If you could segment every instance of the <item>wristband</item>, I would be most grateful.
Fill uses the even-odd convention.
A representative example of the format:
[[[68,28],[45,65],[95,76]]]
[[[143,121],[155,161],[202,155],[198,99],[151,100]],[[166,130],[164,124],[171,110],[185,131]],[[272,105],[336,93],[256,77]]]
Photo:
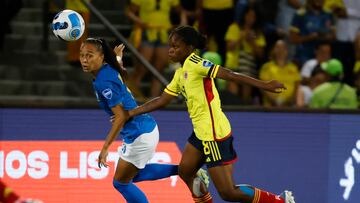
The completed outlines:
[[[116,56],[117,61],[120,62],[122,61],[122,57],[118,56]]]

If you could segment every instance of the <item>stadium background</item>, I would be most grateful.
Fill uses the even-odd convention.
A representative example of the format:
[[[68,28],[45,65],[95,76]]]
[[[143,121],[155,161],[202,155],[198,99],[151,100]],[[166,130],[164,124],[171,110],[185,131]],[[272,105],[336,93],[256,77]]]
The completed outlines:
[[[298,203],[358,203],[360,198],[360,180],[358,176],[360,169],[360,160],[355,155],[360,153],[360,116],[353,114],[328,114],[288,112],[246,112],[226,111],[231,121],[238,155],[238,160],[235,165],[235,179],[237,183],[249,183],[279,194],[284,189],[294,190]],[[79,151],[91,152],[98,151],[110,125],[106,116],[101,110],[93,109],[27,109],[5,108],[0,111],[1,124],[0,133],[2,140],[0,144],[0,174],[3,179],[24,195],[46,200],[46,202],[75,202],[89,200],[93,202],[118,202],[119,196],[111,187],[110,175],[94,181],[91,177],[90,172],[72,177],[62,178],[57,175],[60,171],[51,169],[59,167],[59,151],[67,151],[68,172],[72,170],[80,170],[79,163],[86,163],[86,156],[79,156]],[[191,132],[191,124],[186,112],[180,110],[158,111],[152,114],[158,122],[161,134],[161,140],[157,152],[169,155],[167,159],[159,159],[160,162],[177,162],[180,158],[180,151],[184,146],[187,137]],[[140,185],[150,197],[150,202],[169,202],[169,194],[178,194],[173,202],[190,202],[189,195],[179,179],[175,188],[171,186],[171,179],[145,183]],[[34,151],[43,151],[49,154],[49,161],[41,161],[48,164],[50,169],[46,176],[37,179],[30,176],[31,171],[38,170],[42,167],[30,163],[29,154]],[[339,185],[340,179],[346,179],[348,175],[345,171],[344,164],[351,158],[355,176],[354,183],[347,201],[343,199],[344,188]],[[19,158],[11,159],[10,154],[15,151],[21,151],[26,158],[25,165],[20,164]],[[212,184],[210,188],[214,198],[214,202],[222,202]],[[51,194],[61,191],[61,197]],[[116,155],[116,146],[112,150]],[[43,188],[47,188],[50,192],[45,192]],[[95,186],[100,184],[100,189]]]

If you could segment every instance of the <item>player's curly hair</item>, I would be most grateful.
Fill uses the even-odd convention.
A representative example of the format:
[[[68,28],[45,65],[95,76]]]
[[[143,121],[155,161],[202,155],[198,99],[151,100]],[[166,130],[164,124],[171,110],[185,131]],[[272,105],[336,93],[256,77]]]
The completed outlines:
[[[205,35],[202,34],[192,27],[190,26],[180,26],[176,28],[170,33],[170,38],[175,34],[182,38],[183,42],[188,45],[192,45],[194,48],[199,49],[203,49],[206,47],[206,43],[207,39]]]

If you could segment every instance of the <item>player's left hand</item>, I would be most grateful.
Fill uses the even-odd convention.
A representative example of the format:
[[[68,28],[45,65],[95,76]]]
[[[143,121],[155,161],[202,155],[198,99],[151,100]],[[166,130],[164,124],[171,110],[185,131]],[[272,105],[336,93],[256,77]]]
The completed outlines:
[[[121,59],[123,56],[123,51],[125,47],[125,45],[123,44],[119,44],[121,45],[115,46],[114,51],[117,57],[118,55]]]
[[[283,83],[281,83],[276,80],[272,80],[267,82],[266,81],[264,88],[264,90],[269,91],[275,93],[280,93],[285,90],[286,90],[286,88]]]
[[[108,150],[106,149],[102,149],[99,155],[98,160],[98,166],[100,169],[103,165],[105,168],[108,166],[106,162],[106,159],[108,154]]]

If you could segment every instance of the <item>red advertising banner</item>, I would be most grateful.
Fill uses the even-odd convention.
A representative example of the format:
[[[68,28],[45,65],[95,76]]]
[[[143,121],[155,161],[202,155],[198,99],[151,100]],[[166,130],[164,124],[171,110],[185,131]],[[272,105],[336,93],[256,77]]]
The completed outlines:
[[[120,193],[115,190],[112,185],[112,179],[119,156],[116,149],[121,146],[121,142],[114,142],[110,149],[107,161],[110,167],[98,169],[97,162],[98,155],[103,143],[102,141],[0,141],[0,178],[23,197],[40,199],[45,203],[64,203],[77,202],[105,203],[125,202]],[[178,176],[174,176],[160,180],[135,183],[144,191],[150,202],[159,203],[163,202],[182,203],[192,201],[191,195],[186,186]],[[159,142],[156,153],[151,162],[156,163],[179,163],[181,157],[181,153],[175,142]]]

